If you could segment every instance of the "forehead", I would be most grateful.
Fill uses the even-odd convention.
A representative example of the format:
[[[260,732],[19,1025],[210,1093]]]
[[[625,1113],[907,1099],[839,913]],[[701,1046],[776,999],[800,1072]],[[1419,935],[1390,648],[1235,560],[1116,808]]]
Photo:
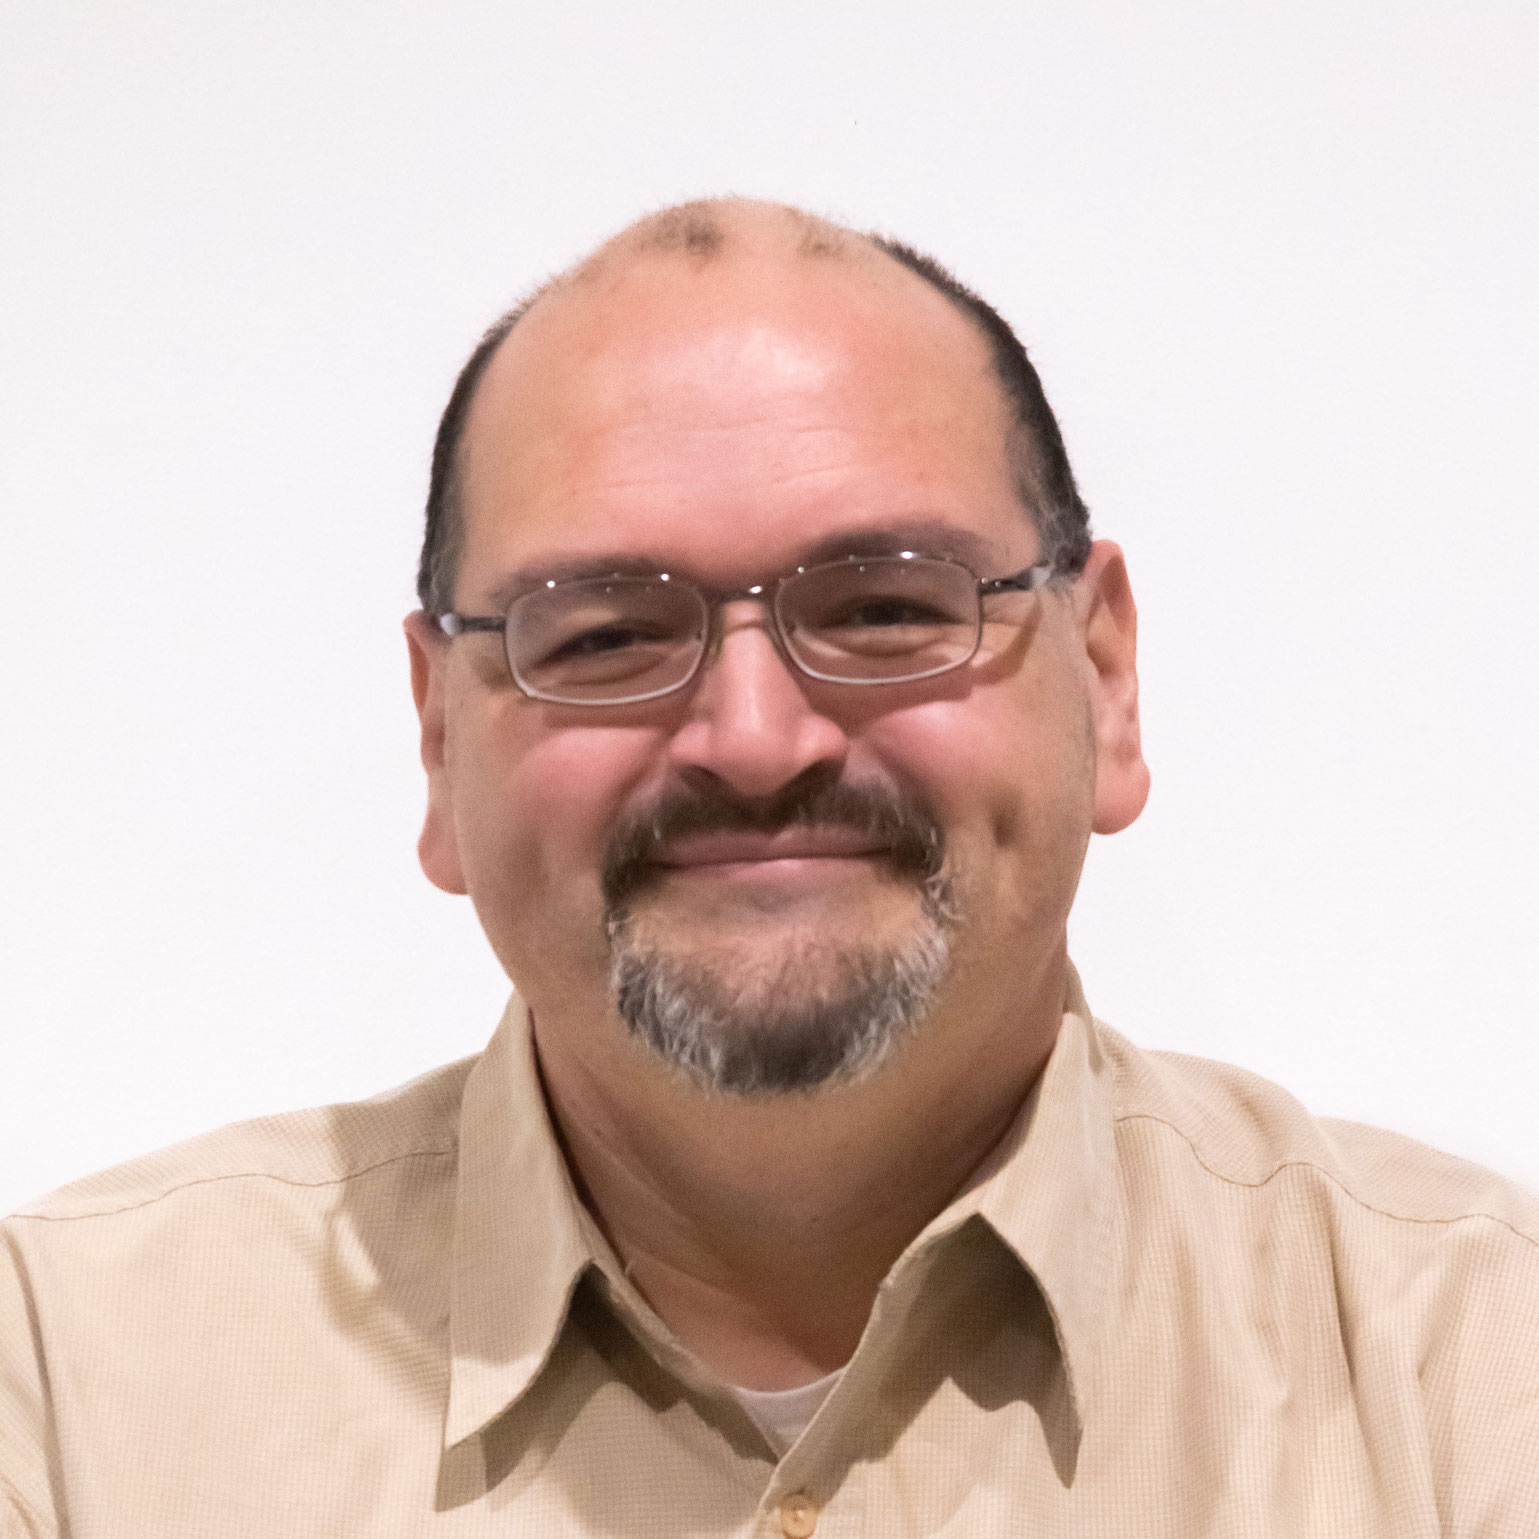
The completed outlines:
[[[499,350],[480,385],[463,444],[462,479],[465,520],[461,590],[466,595],[520,568],[602,553],[647,554],[714,578],[748,571],[890,525],[952,526],[988,540],[1020,540],[1024,522],[1010,473],[1006,413],[982,336],[943,297],[885,257],[834,260],[752,255],[704,263],[668,256],[639,259],[567,283],[534,307]]]

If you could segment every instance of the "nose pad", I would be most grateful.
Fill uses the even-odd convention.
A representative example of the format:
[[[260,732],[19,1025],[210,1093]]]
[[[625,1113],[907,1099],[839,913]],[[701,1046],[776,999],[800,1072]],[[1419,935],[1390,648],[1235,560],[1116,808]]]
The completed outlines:
[[[763,650],[772,654],[781,676],[776,682],[789,685],[802,707],[807,708],[803,685],[805,677],[788,656],[766,600],[757,598],[732,599],[719,607],[708,634],[700,668],[701,675],[716,674],[725,664],[729,639],[736,638],[734,650],[741,651],[745,645],[763,661],[749,664],[756,676],[750,681],[752,694],[761,693],[765,681],[757,676],[759,667],[768,662]],[[742,632],[760,631],[763,641],[756,647]]]
[[[768,598],[753,596],[728,600],[719,606],[709,622],[701,668],[707,668],[720,659],[727,636],[749,628],[762,631],[787,669],[794,676],[799,672],[786,654]]]
[[[749,595],[732,598],[714,607],[707,620],[701,658],[696,670],[697,680],[711,672],[722,662],[727,637],[748,630],[761,630],[782,668],[800,693],[808,676],[796,665],[788,651],[771,608],[772,600],[751,591]]]

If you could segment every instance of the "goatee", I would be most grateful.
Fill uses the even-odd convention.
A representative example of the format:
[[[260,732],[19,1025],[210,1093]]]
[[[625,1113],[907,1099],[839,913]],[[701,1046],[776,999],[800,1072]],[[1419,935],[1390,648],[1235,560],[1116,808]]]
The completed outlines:
[[[620,1018],[653,1052],[710,1092],[747,1096],[795,1093],[858,1080],[876,1070],[931,1011],[949,968],[956,905],[952,882],[945,870],[943,829],[925,809],[885,787],[798,780],[776,797],[748,804],[719,792],[680,789],[616,830],[603,868],[603,895],[611,952],[610,985]],[[643,937],[633,904],[655,878],[667,842],[694,833],[751,830],[768,834],[792,825],[849,828],[880,850],[888,879],[913,884],[920,902],[910,932],[889,944],[842,944],[818,936],[785,943],[781,954],[738,965],[671,954],[665,940]]]

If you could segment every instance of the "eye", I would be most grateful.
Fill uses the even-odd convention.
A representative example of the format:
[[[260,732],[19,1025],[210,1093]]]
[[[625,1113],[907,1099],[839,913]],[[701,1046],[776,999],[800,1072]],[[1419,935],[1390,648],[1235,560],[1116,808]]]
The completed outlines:
[[[659,630],[632,623],[616,621],[583,630],[567,638],[546,654],[546,660],[553,662],[602,655],[664,639]]]
[[[908,596],[875,596],[854,602],[822,623],[832,627],[885,627],[942,623],[951,618],[939,609]]]

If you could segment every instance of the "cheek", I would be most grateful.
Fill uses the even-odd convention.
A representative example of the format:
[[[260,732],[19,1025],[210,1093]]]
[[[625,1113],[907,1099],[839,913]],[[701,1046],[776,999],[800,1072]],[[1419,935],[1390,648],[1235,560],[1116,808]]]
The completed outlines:
[[[462,762],[480,767],[480,772],[461,781],[468,793],[460,800],[458,824],[466,879],[479,910],[494,909],[493,922],[545,928],[557,913],[566,921],[598,906],[598,868],[617,816],[656,757],[655,734],[633,729],[527,723],[511,712],[512,719],[490,724],[474,744],[465,743]]]
[[[1017,680],[1015,687],[973,691],[966,699],[933,701],[874,725],[867,742],[881,760],[924,797],[946,827],[953,866],[959,879],[988,901],[1035,908],[1043,900],[1056,907],[1077,880],[1093,812],[1093,760],[1083,702],[1062,691],[1025,698]]]
[[[876,754],[905,780],[913,781],[944,820],[1003,845],[1031,835],[1033,824],[1086,813],[1093,784],[1092,752],[1083,705],[1065,697],[1026,702],[1003,690],[976,691],[963,701],[933,701],[875,723],[865,737]]]

